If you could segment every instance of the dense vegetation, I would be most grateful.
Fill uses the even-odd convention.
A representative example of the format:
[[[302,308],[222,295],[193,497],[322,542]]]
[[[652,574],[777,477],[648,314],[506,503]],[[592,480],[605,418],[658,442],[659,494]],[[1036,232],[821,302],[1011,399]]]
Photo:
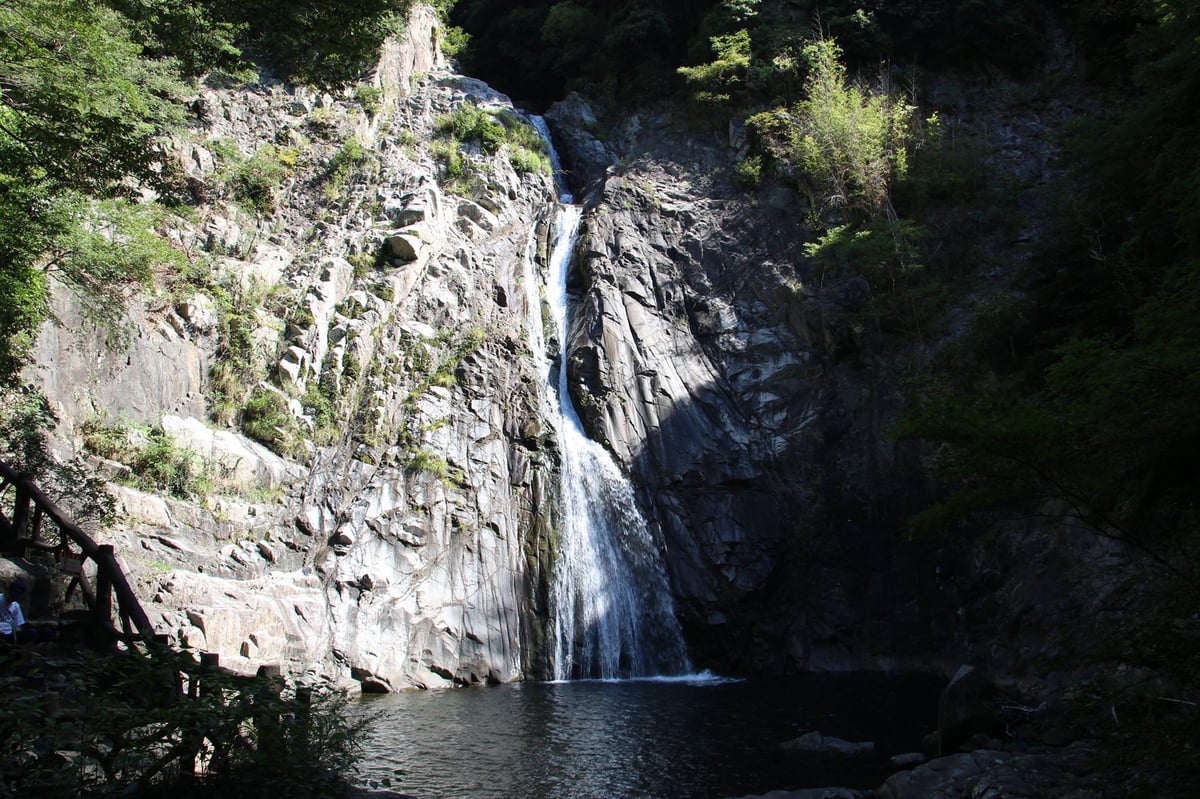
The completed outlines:
[[[792,183],[807,195],[817,239],[808,254],[851,269],[880,263],[883,274],[867,276],[878,294],[904,284],[953,293],[948,277],[966,277],[961,263],[914,278],[934,249],[924,244],[941,203],[1004,201],[978,189],[984,167],[943,146],[937,118],[919,113],[921,77],[937,70],[1034,81],[1055,46],[1073,46],[1083,90],[1098,98],[1099,112],[1081,121],[1062,140],[1064,169],[1030,264],[1015,270],[1015,291],[978,302],[967,330],[947,346],[928,376],[930,398],[909,416],[906,432],[951,443],[955,471],[973,476],[955,509],[980,501],[1060,499],[1099,533],[1121,537],[1177,570],[1190,568],[1190,550],[1182,546],[1196,520],[1196,470],[1187,463],[1199,435],[1191,408],[1197,407],[1200,216],[1200,121],[1193,111],[1200,97],[1200,10],[1184,0],[1062,0],[1052,3],[951,0],[932,2],[806,2],[802,0],[724,0],[699,3],[462,0],[451,13],[474,37],[463,59],[520,96],[548,99],[569,88],[589,91],[595,99],[629,107],[669,91],[705,110],[720,128],[730,116],[744,116],[755,135],[756,152],[738,171],[749,185],[768,178]],[[914,327],[893,324],[890,332],[911,335]]]
[[[571,89],[622,104],[661,96],[677,87],[676,68],[709,60],[713,38],[744,34],[749,51],[744,87],[758,96],[785,95],[799,88],[793,72],[803,43],[817,30],[836,39],[854,65],[876,63],[883,58],[911,64],[953,64],[980,58],[1017,67],[1034,55],[1042,43],[1047,10],[1067,3],[1039,3],[1032,0],[934,0],[701,0],[697,2],[650,0],[519,0],[458,0],[450,18],[472,35],[471,46],[461,55],[466,68],[520,99],[532,103],[552,102]],[[1096,2],[1097,16],[1121,15],[1120,8]]]
[[[278,677],[237,678],[227,673],[199,666],[188,653],[159,652],[152,658],[127,653],[99,655],[85,651],[51,660],[23,650],[0,652],[0,668],[7,677],[0,691],[6,710],[0,720],[0,787],[6,796],[27,796],[45,799],[110,796],[175,797],[260,797],[271,792],[312,799],[345,795],[349,776],[359,755],[358,727],[336,696],[315,698],[305,691],[286,690]]]

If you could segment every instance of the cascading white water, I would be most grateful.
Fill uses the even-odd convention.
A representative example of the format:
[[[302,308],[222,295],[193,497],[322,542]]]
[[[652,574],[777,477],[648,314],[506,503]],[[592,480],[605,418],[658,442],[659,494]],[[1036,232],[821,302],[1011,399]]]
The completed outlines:
[[[551,378],[533,269],[532,247],[525,266],[525,284],[528,294],[530,346],[548,378],[547,415],[556,430],[562,456],[561,529],[551,593],[555,679],[634,677],[684,673],[690,668],[659,551],[637,504],[631,484],[605,448],[588,438],[569,395],[566,370],[568,333],[567,318],[567,277],[582,211],[560,181],[555,236],[547,280],[547,299],[559,343],[556,375]],[[533,118],[548,145],[556,176],[562,171],[543,119]]]

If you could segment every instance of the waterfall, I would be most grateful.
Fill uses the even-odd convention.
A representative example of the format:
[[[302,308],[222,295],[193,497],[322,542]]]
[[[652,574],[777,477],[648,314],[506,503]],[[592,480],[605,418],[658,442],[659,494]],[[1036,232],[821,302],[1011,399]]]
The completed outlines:
[[[561,168],[543,119],[532,118],[548,145],[560,192],[553,249],[547,279],[547,299],[559,344],[556,370],[550,364],[542,331],[541,303],[536,293],[532,249],[526,260],[525,283],[528,294],[530,344],[542,374],[548,375],[545,411],[557,433],[561,456],[561,526],[551,589],[552,636],[555,679],[636,677],[684,673],[690,668],[660,554],[627,477],[605,448],[588,438],[570,397],[567,379],[568,307],[567,278],[582,211],[560,180]]]

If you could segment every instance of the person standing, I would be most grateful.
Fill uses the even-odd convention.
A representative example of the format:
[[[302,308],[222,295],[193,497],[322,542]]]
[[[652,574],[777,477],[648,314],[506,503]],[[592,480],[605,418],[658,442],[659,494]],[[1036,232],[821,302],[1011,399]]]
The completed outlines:
[[[4,594],[0,594],[0,636],[11,642],[21,642],[29,640],[36,640],[37,635],[27,628],[20,602],[26,595],[26,583],[23,577],[16,577],[11,582]]]

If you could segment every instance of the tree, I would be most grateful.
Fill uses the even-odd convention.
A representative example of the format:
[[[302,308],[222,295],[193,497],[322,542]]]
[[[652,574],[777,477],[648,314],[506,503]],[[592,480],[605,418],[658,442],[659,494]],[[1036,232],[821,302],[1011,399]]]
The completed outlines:
[[[805,86],[805,97],[793,109],[795,129],[791,134],[791,154],[796,164],[813,182],[812,197],[817,208],[840,207],[869,218],[881,214],[896,218],[890,197],[891,180],[905,177],[908,166],[908,149],[914,138],[915,107],[896,98],[885,85],[876,91],[849,81],[841,59],[841,50],[833,39],[819,37],[802,48],[810,70]]]
[[[46,313],[47,293],[46,269],[55,262],[55,255],[70,255],[65,240],[93,217],[85,207],[90,198],[106,198],[128,193],[137,182],[167,191],[174,175],[156,141],[181,122],[183,86],[174,59],[146,57],[129,20],[113,9],[92,0],[11,0],[0,4],[0,210],[5,221],[0,233],[0,304],[7,309],[0,324],[0,379],[14,376]],[[85,266],[79,270],[63,269],[62,276],[89,291],[131,278],[118,268],[102,274]],[[95,251],[86,254],[97,257],[92,266],[105,259]],[[91,242],[102,248],[114,241]]]
[[[154,146],[154,138],[184,120],[180,101],[185,91],[173,58],[146,58],[128,20],[112,9],[91,0],[11,0],[0,5],[0,171],[26,183],[43,183],[107,197],[119,189],[119,182],[128,176],[155,182],[162,174],[161,150]]]
[[[748,31],[743,29],[731,34],[714,36],[711,40],[712,48],[717,57],[711,62],[697,66],[681,67],[677,70],[693,88],[693,98],[702,104],[727,105],[743,87],[751,61],[751,39]]]
[[[404,16],[411,4],[408,0],[208,0],[217,18],[244,27],[238,40],[243,50],[287,79],[324,86],[339,86],[359,78],[374,64],[383,41],[403,28]]]

